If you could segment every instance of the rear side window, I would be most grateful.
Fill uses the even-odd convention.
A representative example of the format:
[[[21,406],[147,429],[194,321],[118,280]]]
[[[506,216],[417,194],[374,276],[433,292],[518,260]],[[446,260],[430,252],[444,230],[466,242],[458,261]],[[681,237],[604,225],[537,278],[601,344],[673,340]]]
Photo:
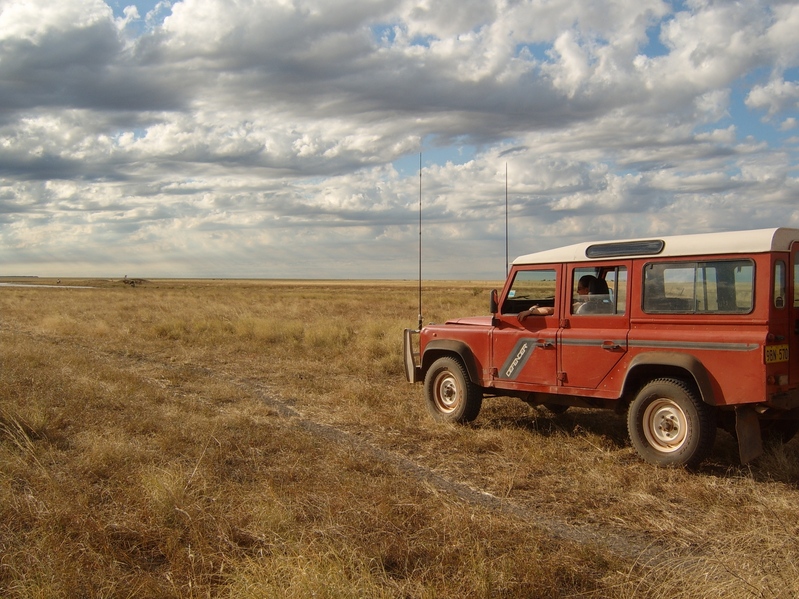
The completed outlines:
[[[571,313],[581,315],[624,314],[626,309],[627,275],[627,270],[625,266],[603,266],[601,267],[579,267],[574,269],[572,279]]]
[[[691,313],[742,314],[751,312],[753,308],[754,284],[754,263],[750,260],[731,260],[727,261],[651,263],[644,266],[644,284],[643,307],[645,313]]]
[[[793,303],[794,307],[799,307],[799,252],[794,254],[794,261],[793,284]]]
[[[785,307],[786,303],[786,270],[785,263],[779,259],[774,265],[774,272],[773,281],[774,285],[773,294],[773,299],[774,307],[781,309]]]

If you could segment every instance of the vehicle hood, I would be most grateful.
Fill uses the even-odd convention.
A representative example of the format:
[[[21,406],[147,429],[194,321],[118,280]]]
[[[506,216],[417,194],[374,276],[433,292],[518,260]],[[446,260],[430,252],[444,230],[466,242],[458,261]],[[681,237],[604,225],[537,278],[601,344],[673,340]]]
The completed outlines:
[[[448,320],[447,319],[446,324],[470,325],[471,326],[490,326],[492,323],[492,316],[480,316],[478,317],[467,317]]]

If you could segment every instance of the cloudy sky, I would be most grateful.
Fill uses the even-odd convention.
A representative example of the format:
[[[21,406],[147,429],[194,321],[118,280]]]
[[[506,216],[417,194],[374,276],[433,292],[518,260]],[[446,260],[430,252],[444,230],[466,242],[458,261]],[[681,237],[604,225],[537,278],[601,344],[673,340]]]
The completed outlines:
[[[423,277],[501,279],[505,273],[505,216],[507,171],[510,257],[577,241],[799,225],[799,2],[773,0],[185,0],[0,0],[0,275],[174,277],[415,278],[418,273],[420,179],[423,221]]]

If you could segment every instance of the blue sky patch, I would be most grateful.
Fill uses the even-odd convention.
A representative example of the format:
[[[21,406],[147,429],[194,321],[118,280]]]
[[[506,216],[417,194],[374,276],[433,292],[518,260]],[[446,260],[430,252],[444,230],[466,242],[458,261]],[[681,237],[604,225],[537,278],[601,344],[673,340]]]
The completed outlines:
[[[476,147],[469,145],[454,145],[443,147],[427,146],[421,150],[422,154],[422,164],[423,168],[435,165],[438,166],[443,166],[449,163],[456,165],[464,164],[473,159],[476,153]],[[406,155],[392,162],[392,166],[403,176],[409,176],[419,172],[419,153],[415,153]]]
[[[669,55],[669,50],[660,40],[662,24],[657,25],[649,28],[647,32],[648,43],[640,49],[640,53],[650,58]]]
[[[552,48],[551,44],[537,43],[536,44],[528,43],[526,44],[518,44],[515,49],[515,55],[518,57],[522,57],[526,54],[539,61],[545,62],[551,59],[548,53]]]

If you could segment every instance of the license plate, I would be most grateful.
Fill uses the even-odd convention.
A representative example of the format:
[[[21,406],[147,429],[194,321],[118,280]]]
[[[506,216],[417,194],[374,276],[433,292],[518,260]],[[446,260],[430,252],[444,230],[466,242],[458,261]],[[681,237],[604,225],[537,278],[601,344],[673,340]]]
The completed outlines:
[[[789,361],[789,347],[786,343],[786,345],[765,346],[765,363],[767,364],[785,362]]]

